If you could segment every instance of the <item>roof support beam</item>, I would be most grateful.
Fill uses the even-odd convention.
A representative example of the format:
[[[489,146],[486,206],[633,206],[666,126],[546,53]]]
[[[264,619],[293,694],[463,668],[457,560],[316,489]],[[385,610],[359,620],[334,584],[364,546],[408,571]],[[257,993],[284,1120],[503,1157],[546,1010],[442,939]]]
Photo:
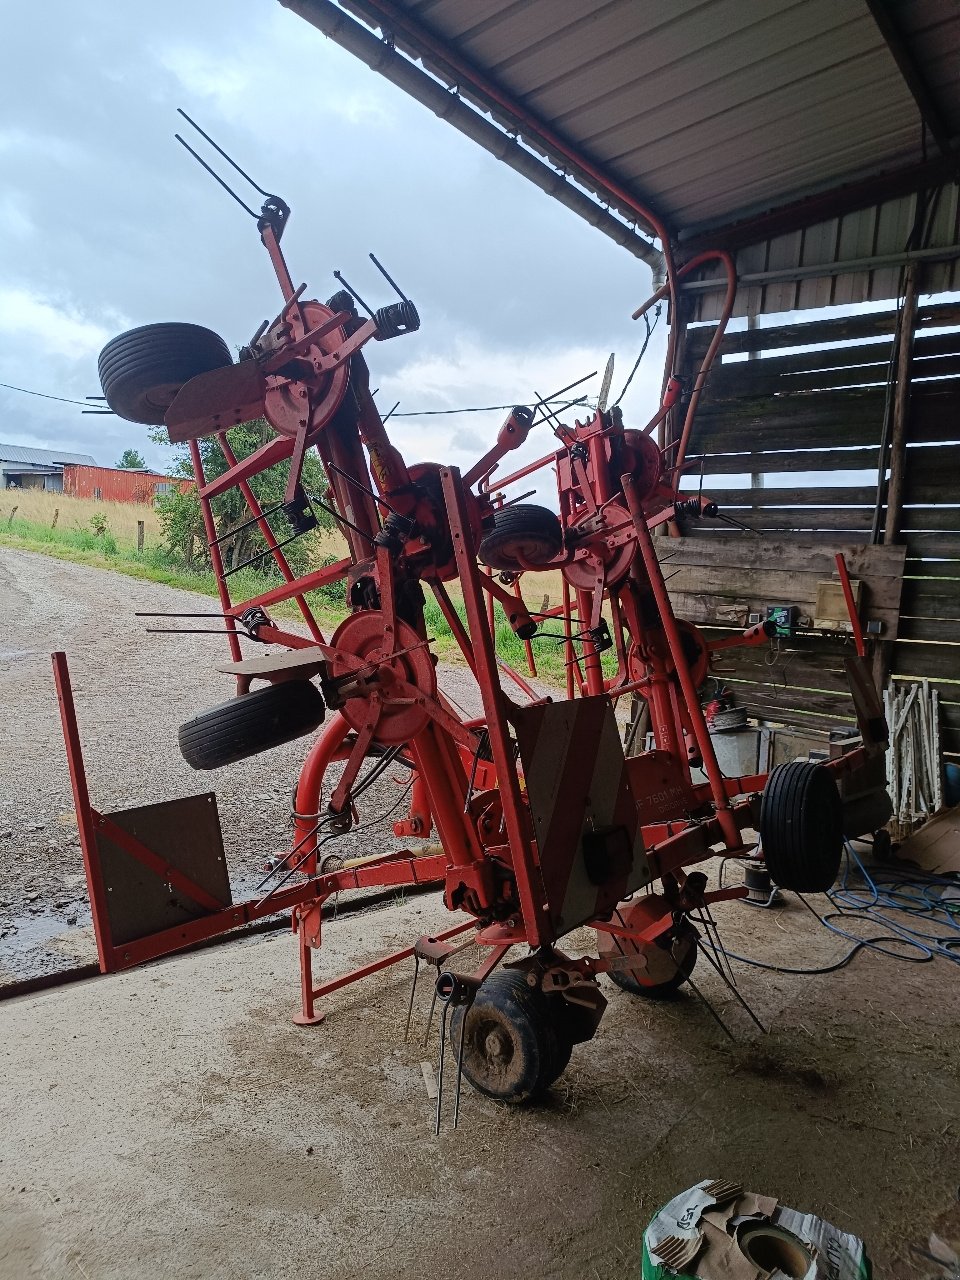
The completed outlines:
[[[667,232],[655,215],[530,113],[389,0],[351,0],[351,8],[385,35],[379,39],[330,0],[280,0],[281,4],[295,12],[512,167],[650,265],[657,285],[664,279],[664,256],[651,242],[569,181],[568,175],[622,215],[662,238]],[[394,49],[394,42],[410,48],[450,85],[449,89]],[[459,94],[461,90],[501,122],[495,126]],[[552,163],[539,159],[513,135],[520,135]]]
[[[934,188],[960,178],[960,154],[955,153],[890,172],[885,172],[858,181],[843,184],[825,191],[725,225],[696,229],[688,236],[681,231],[680,242],[684,256],[692,255],[702,249],[715,248],[735,250],[783,235],[921,190]]]
[[[906,41],[897,21],[895,7],[887,0],[866,0],[867,5],[882,36],[896,62],[901,75],[916,103],[923,122],[929,130],[941,154],[948,155],[955,146],[952,133]]]

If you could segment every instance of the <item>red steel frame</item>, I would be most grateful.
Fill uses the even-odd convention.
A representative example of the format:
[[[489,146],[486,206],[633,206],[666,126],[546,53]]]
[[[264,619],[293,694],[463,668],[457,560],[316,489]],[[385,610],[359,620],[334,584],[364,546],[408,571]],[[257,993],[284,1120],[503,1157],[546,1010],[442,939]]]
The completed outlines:
[[[673,613],[651,532],[683,507],[698,517],[717,511],[708,499],[680,501],[679,488],[693,413],[734,299],[735,281],[727,254],[703,254],[680,270],[681,275],[713,256],[722,259],[730,279],[725,314],[693,390],[672,465],[653,435],[679,397],[679,383],[667,377],[662,404],[642,432],[626,430],[616,409],[555,430],[561,447],[501,479],[494,476],[504,456],[525,441],[533,419],[518,408],[507,418],[495,444],[463,478],[454,467],[408,467],[389,440],[367,386],[359,348],[371,338],[390,337],[381,313],[366,321],[299,298],[279,248],[279,230],[263,219],[260,229],[283,293],[284,309],[252,355],[258,367],[233,366],[238,389],[232,408],[222,369],[189,382],[166,415],[172,437],[189,442],[239,693],[250,688],[240,645],[243,612],[295,600],[310,637],[261,619],[251,638],[315,653],[323,692],[336,714],[311,748],[299,776],[293,846],[280,857],[280,872],[301,878],[258,901],[225,908],[90,806],[65,655],[53,657],[101,969],[120,969],[289,908],[299,940],[302,1024],[317,1023],[317,998],[415,953],[409,947],[315,988],[310,952],[319,946],[322,904],[339,889],[426,883],[443,887],[448,908],[466,910],[469,919],[440,936],[445,940],[471,928],[496,954],[520,942],[581,973],[610,967],[603,959],[571,962],[555,950],[544,877],[550,851],[537,847],[510,724],[516,709],[500,684],[503,670],[532,703],[538,694],[496,654],[494,627],[496,602],[525,643],[530,674],[537,674],[530,641],[533,623],[519,581],[526,572],[559,567],[564,576],[562,604],[548,613],[562,619],[568,698],[640,695],[648,701],[655,748],[627,761],[650,870],[664,884],[665,913],[635,940],[658,936],[690,905],[684,868],[715,853],[746,854],[742,831],[754,825],[765,777],[723,778],[697,695],[713,649],[767,642],[763,627],[711,645]],[[318,852],[321,796],[330,765],[344,763],[326,814],[347,830],[353,823],[350,794],[364,759],[374,747],[401,749],[414,770],[410,812],[394,826],[396,834],[427,839],[435,826],[443,852],[388,852],[325,871]],[[304,451],[317,447],[350,545],[350,556],[322,571],[295,576],[249,486],[252,475],[289,458],[288,501],[297,494]],[[555,470],[565,545],[549,563],[524,564],[504,581],[477,563],[482,524],[491,522],[504,488],[547,466]],[[206,913],[187,924],[116,948],[111,941],[96,829],[195,901]],[[217,539],[212,500],[236,485],[285,582],[242,602],[232,600]],[[428,582],[480,688],[484,716],[472,721],[462,718],[437,690],[421,608],[411,605],[411,587]],[[277,436],[246,459],[237,459],[220,424],[253,407],[254,384]],[[310,591],[340,579],[353,594],[353,611],[327,641],[306,599]],[[197,438],[216,437],[227,471],[208,483]],[[609,613],[617,671],[604,672],[604,609]],[[443,583],[457,578],[467,620],[462,623]],[[349,383],[355,390],[352,426],[337,416]],[[669,775],[671,786],[659,792],[650,783],[649,765]],[[637,314],[674,288],[678,273]],[[708,782],[693,784],[693,765],[702,765]],[[608,918],[591,921],[599,931],[615,931]],[[698,906],[717,898],[699,891]]]

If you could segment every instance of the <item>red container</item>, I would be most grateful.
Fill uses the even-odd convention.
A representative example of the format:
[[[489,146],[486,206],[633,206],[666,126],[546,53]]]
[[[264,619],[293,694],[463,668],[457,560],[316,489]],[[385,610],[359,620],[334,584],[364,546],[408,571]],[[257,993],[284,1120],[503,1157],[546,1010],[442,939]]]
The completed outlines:
[[[63,492],[69,496],[127,503],[151,503],[157,495],[169,492],[174,486],[187,488],[192,482],[146,471],[73,464],[65,464],[63,468]]]

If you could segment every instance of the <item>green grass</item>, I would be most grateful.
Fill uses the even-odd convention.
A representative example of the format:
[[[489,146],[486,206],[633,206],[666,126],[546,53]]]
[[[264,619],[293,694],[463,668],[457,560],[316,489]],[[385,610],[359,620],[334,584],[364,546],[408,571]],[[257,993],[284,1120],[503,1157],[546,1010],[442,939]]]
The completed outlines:
[[[195,570],[173,563],[160,546],[147,547],[141,555],[133,547],[118,542],[109,531],[99,536],[87,529],[55,527],[15,518],[0,525],[0,545],[42,553],[55,558],[121,573],[134,578],[157,582],[209,596],[217,597],[216,579],[210,570]],[[275,583],[254,572],[242,570],[231,578],[231,591],[235,597],[244,599],[262,592]],[[295,606],[280,606],[280,612],[296,613]]]
[[[103,569],[217,598],[217,582],[211,570],[193,570],[173,562],[160,546],[147,547],[142,555],[107,532],[99,536],[88,529],[56,527],[16,518],[0,523],[0,545],[36,552],[67,561]],[[427,634],[434,640],[433,651],[444,661],[463,663],[460,649],[429,589],[424,612]],[[342,600],[343,584],[336,583],[323,591],[308,593],[307,600],[327,634],[347,615]],[[550,638],[533,642],[538,677],[550,685],[563,685],[565,678],[563,646]],[[523,676],[529,676],[524,644],[515,636],[497,604],[496,653]],[[229,578],[233,600],[246,600],[275,586],[279,579],[243,569]],[[288,601],[269,609],[274,616],[290,618],[300,616],[295,602]],[[560,622],[547,624],[550,631],[560,630]],[[463,606],[457,601],[458,614],[464,618]]]

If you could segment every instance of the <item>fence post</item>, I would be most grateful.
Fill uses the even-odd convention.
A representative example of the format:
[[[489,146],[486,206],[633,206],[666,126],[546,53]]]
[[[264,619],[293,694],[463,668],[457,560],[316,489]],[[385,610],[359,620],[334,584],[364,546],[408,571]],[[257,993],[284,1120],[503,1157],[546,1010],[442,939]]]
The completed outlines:
[[[51,525],[52,529],[56,527],[59,515],[59,508],[56,508],[53,517]]]
[[[144,550],[144,545],[145,523],[143,520],[137,520],[137,550],[138,554],[142,555]]]
[[[12,509],[8,518],[8,528],[12,526],[12,523],[18,509],[18,506],[15,505]]]

